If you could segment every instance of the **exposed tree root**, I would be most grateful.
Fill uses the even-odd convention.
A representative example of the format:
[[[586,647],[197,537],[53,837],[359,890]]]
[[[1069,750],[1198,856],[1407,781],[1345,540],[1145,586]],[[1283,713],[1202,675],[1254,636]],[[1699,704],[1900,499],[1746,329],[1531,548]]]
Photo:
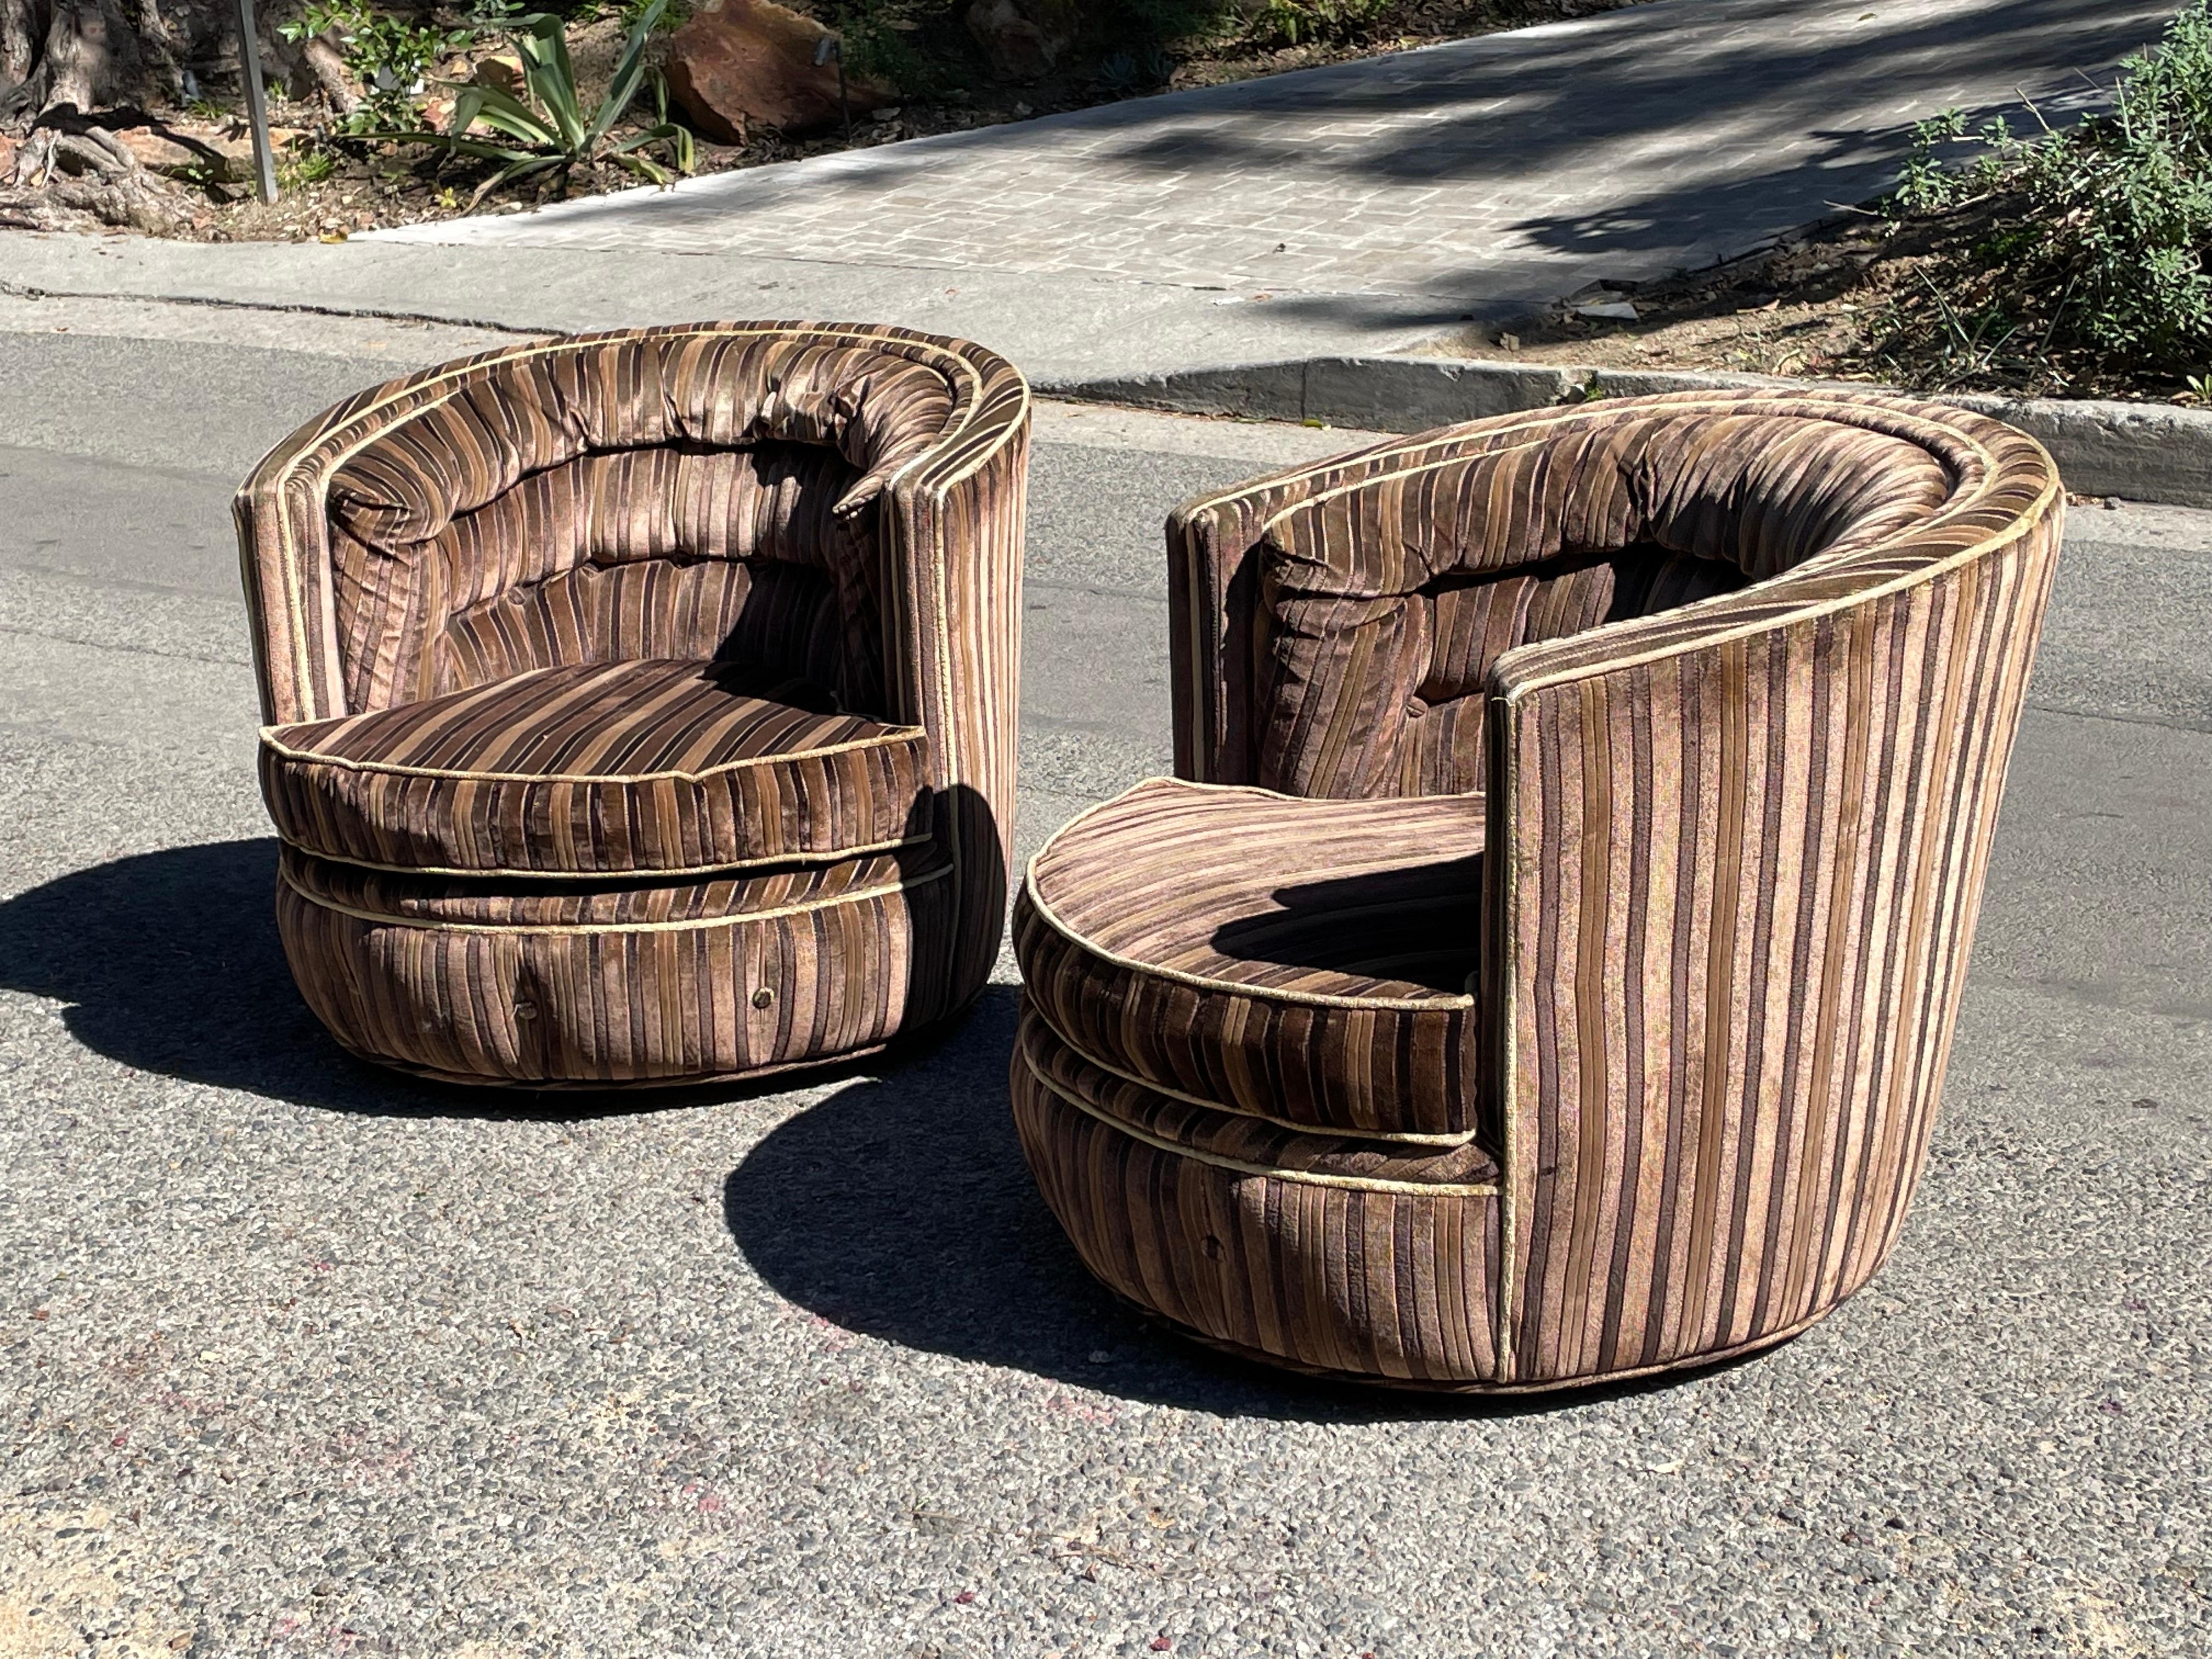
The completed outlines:
[[[46,230],[83,228],[88,219],[104,226],[134,228],[154,234],[173,232],[187,216],[175,191],[147,170],[112,132],[82,119],[67,118],[67,125],[41,125],[20,145],[9,176],[0,179],[0,228]]]

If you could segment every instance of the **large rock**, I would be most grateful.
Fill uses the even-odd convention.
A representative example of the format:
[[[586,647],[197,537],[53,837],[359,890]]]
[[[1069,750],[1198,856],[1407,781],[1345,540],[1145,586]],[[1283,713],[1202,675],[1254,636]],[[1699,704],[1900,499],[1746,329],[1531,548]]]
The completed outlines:
[[[743,143],[757,126],[799,135],[833,126],[842,121],[836,62],[815,63],[822,42],[832,37],[820,23],[767,0],[706,0],[670,40],[665,66],[672,97],[690,125],[705,137],[724,143]],[[858,115],[896,102],[897,93],[848,70],[847,93],[852,111]]]
[[[975,0],[964,15],[968,29],[983,51],[995,76],[1006,80],[1036,80],[1051,72],[1073,42],[1080,20],[1076,0]]]

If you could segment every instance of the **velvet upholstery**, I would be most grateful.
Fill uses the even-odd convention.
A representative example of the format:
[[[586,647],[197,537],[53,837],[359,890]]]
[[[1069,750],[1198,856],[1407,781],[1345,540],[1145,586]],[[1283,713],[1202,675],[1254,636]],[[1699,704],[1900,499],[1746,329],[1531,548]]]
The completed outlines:
[[[310,422],[267,457],[238,495],[237,515],[263,694],[263,791],[286,848],[278,917],[301,990],[343,1044],[368,1057],[455,1081],[587,1086],[741,1076],[867,1048],[963,1004],[981,987],[1001,938],[1012,823],[1028,401],[1019,374],[980,347],[874,325],[717,323],[577,337],[491,352],[372,389]]]
[[[1799,1331],[1867,1281],[1893,1249],[1928,1146],[2011,744],[2059,544],[2064,497],[2048,456],[2028,437],[1988,419],[1893,398],[1773,392],[1629,399],[1501,417],[1389,443],[1187,502],[1169,524],[1177,770],[1079,818],[1037,854],[1016,912],[1027,1006],[1012,1074],[1015,1122],[1041,1188],[1089,1267],[1116,1291],[1212,1344],[1290,1367],[1407,1385],[1483,1390],[1558,1387],[1712,1360]]]

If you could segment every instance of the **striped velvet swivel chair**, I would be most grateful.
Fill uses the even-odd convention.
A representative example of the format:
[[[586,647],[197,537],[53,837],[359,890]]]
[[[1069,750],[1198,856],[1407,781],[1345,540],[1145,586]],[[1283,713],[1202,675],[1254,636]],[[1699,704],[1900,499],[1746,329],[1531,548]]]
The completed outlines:
[[[1716,1359],[1786,1338],[1866,1283],[1892,1250],[1928,1146],[2007,764],[2058,545],[2063,497],[2046,453],[1996,422],[1902,399],[1759,392],[1621,400],[1487,420],[1390,443],[1187,503],[1170,523],[1177,769],[1073,822],[1034,860],[1015,920],[1027,1000],[1012,1073],[1015,1121],[1042,1191],[1090,1267],[1114,1290],[1213,1345],[1298,1370],[1401,1384],[1479,1390],[1556,1388]]]
[[[668,327],[538,343],[452,363],[362,393],[302,428],[260,464],[236,501],[264,704],[261,783],[282,841],[277,920],[295,975],[309,1004],[347,1049],[414,1073],[456,1082],[547,1086],[684,1083],[740,1077],[866,1050],[965,1003],[987,977],[1002,933],[1013,814],[1019,595],[1029,420],[1026,386],[1011,365],[976,346],[884,327],[734,323]]]

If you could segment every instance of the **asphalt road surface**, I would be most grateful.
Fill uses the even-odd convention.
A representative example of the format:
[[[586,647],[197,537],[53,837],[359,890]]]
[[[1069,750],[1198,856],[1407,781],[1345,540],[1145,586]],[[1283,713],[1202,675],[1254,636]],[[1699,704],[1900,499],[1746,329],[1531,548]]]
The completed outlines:
[[[1936,1149],[1900,1249],[1875,1284],[1829,1321],[1763,1358],[1661,1385],[1498,1407],[1326,1389],[1216,1360],[1137,1323],[1091,1285],[1030,1188],[1005,1115],[1012,972],[939,1044],[770,1094],[595,1112],[426,1088],[343,1058],[292,991],[270,918],[274,849],[252,780],[255,702],[226,501],[264,445],[346,391],[481,343],[462,331],[184,307],[0,300],[0,1655],[981,1656],[2186,1655],[2212,1645],[2212,514],[2079,506],[2017,754]],[[1163,514],[1183,494],[1345,443],[1345,434],[1045,407],[1035,467],[1022,842],[1167,762]]]

